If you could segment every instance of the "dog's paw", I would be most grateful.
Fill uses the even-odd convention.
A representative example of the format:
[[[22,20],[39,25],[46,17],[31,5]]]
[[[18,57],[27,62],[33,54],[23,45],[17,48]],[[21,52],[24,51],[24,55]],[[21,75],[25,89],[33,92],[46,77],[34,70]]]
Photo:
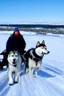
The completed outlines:
[[[14,83],[9,83],[10,86],[14,85],[12,84]]]
[[[9,84],[11,86],[14,84]]]
[[[28,67],[26,70],[26,73],[30,72],[29,71]]]
[[[20,78],[16,77],[15,76],[14,83],[18,83],[19,79]]]
[[[11,86],[12,84],[13,86],[13,82],[12,82],[7,83]]]
[[[14,81],[14,84],[17,84],[18,82],[19,81]]]

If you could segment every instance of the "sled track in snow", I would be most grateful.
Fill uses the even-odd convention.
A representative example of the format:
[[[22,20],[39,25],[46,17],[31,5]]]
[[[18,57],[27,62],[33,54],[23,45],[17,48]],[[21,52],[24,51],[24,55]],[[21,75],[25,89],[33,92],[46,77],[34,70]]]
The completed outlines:
[[[9,86],[8,83],[7,72],[6,71],[2,72],[1,71],[0,82],[0,96],[64,96],[64,90],[63,92],[64,88],[60,87],[62,86],[57,86],[56,83],[59,82],[59,83],[62,82],[61,84],[64,84],[64,83],[63,79],[62,74],[60,74],[58,73],[63,71],[61,71],[57,68],[56,70],[56,68],[52,66],[52,67],[47,65],[46,63],[43,68],[43,64],[42,63],[41,69],[38,74],[40,74],[35,78],[28,75],[30,74],[25,74],[20,76],[19,83],[12,85],[14,86]],[[47,70],[49,69],[50,67],[50,70]],[[47,67],[48,69],[46,69]],[[59,77],[60,76],[60,79]]]

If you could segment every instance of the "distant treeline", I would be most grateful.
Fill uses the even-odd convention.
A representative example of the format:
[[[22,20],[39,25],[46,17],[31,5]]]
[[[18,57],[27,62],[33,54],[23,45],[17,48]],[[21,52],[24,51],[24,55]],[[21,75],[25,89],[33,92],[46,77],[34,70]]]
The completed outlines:
[[[45,34],[49,33],[58,34],[64,34],[64,25],[49,25],[35,24],[19,24],[21,25],[17,24],[9,24],[7,25],[3,24],[1,25],[0,23],[0,31],[13,31],[14,27],[18,27],[20,31],[25,31],[30,32],[28,31],[33,32],[35,32],[39,34]]]
[[[26,28],[37,28],[35,27],[44,28],[64,28],[64,25],[56,25],[44,24],[0,24],[0,26],[7,27],[13,27]]]

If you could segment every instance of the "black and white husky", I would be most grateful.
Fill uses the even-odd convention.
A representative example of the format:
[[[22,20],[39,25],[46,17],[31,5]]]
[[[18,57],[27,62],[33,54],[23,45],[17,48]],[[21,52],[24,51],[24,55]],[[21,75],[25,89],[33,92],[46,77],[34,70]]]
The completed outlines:
[[[9,81],[9,85],[12,85],[13,83],[17,83],[19,79],[19,76],[21,72],[21,66],[22,60],[21,56],[18,51],[17,51],[13,50],[15,51],[10,51],[7,58],[8,64],[8,73]],[[13,79],[13,75],[14,73],[14,77]]]
[[[37,74],[38,70],[39,70],[42,63],[42,59],[44,55],[44,54],[48,54],[50,52],[47,50],[47,46],[45,45],[45,41],[43,40],[41,44],[39,41],[38,41],[36,45],[36,48],[32,48],[27,51],[25,57],[26,57],[26,61],[25,65],[26,69],[25,67],[27,73],[29,70],[29,74],[33,75],[33,69],[36,68],[35,75],[34,75],[36,78]]]

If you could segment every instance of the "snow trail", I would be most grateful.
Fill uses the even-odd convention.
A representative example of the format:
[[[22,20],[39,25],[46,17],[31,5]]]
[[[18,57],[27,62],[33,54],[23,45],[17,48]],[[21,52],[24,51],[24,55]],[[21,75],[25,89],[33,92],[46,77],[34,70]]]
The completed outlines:
[[[63,58],[64,54],[64,38],[59,36],[58,37],[52,36],[40,35],[32,34],[28,35],[30,34],[24,34],[24,37],[26,41],[27,45],[26,50],[30,48],[35,46],[37,41],[39,40],[40,41],[45,40],[49,50],[50,50],[50,54],[45,56],[44,57],[42,61],[42,64],[40,69],[38,73],[38,76],[36,78],[32,77],[28,74],[22,73],[20,76],[19,82],[18,83],[11,86],[8,85],[8,81],[7,70],[5,67],[1,72],[0,70],[0,96],[64,96],[64,56]],[[5,49],[5,43],[7,39],[10,34],[0,34],[1,41],[0,42],[2,41],[2,48],[0,48],[0,52],[1,51]]]

